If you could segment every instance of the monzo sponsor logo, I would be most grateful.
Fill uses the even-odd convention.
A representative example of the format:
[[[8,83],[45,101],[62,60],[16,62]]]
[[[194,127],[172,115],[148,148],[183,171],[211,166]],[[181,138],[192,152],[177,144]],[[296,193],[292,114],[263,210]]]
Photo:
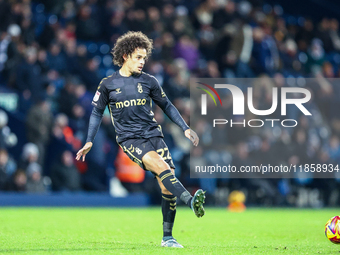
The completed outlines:
[[[146,103],[146,99],[132,99],[130,100],[126,100],[122,102],[116,102],[116,108],[121,108],[133,106],[140,105],[145,105]]]

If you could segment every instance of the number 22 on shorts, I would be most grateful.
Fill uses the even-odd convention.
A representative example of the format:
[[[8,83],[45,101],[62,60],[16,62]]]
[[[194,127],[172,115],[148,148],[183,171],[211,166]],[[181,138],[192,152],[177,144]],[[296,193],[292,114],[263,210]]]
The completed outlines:
[[[164,160],[171,159],[171,158],[168,148],[161,148],[163,149],[158,149],[157,152]],[[165,152],[166,150],[167,152],[167,156],[164,156]]]

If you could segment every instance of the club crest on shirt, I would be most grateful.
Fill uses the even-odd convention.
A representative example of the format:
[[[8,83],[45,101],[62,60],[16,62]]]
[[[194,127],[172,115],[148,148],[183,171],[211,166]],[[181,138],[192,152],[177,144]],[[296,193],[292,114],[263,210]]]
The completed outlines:
[[[93,99],[94,102],[97,102],[99,98],[101,93],[98,91],[95,93],[95,95]]]
[[[116,89],[116,94],[117,94],[121,93],[121,89],[119,88]]]
[[[137,88],[138,88],[138,92],[141,93],[143,92],[143,89],[141,83],[138,83]]]

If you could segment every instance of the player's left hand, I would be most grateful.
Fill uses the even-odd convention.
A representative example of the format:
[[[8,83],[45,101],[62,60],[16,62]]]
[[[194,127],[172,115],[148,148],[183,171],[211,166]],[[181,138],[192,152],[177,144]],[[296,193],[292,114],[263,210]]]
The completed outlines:
[[[191,140],[194,146],[197,146],[199,142],[199,138],[196,133],[197,132],[195,132],[191,129],[186,129],[184,133],[187,138]]]

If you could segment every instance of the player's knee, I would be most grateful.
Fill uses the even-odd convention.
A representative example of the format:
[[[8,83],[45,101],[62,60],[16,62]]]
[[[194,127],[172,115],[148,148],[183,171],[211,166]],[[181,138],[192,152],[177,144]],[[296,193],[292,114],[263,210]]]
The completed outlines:
[[[158,175],[162,172],[171,168],[169,166],[156,152],[155,155],[151,154],[146,154],[142,159],[145,166],[146,164],[147,168],[147,169],[153,172]]]
[[[166,162],[165,162],[161,159],[155,159],[152,165],[153,165],[153,170],[158,176],[163,172],[169,169],[169,167]]]
[[[161,170],[159,171],[164,171],[169,169],[169,168],[168,164],[162,159],[160,158],[156,160],[155,163],[156,167],[159,169]]]

